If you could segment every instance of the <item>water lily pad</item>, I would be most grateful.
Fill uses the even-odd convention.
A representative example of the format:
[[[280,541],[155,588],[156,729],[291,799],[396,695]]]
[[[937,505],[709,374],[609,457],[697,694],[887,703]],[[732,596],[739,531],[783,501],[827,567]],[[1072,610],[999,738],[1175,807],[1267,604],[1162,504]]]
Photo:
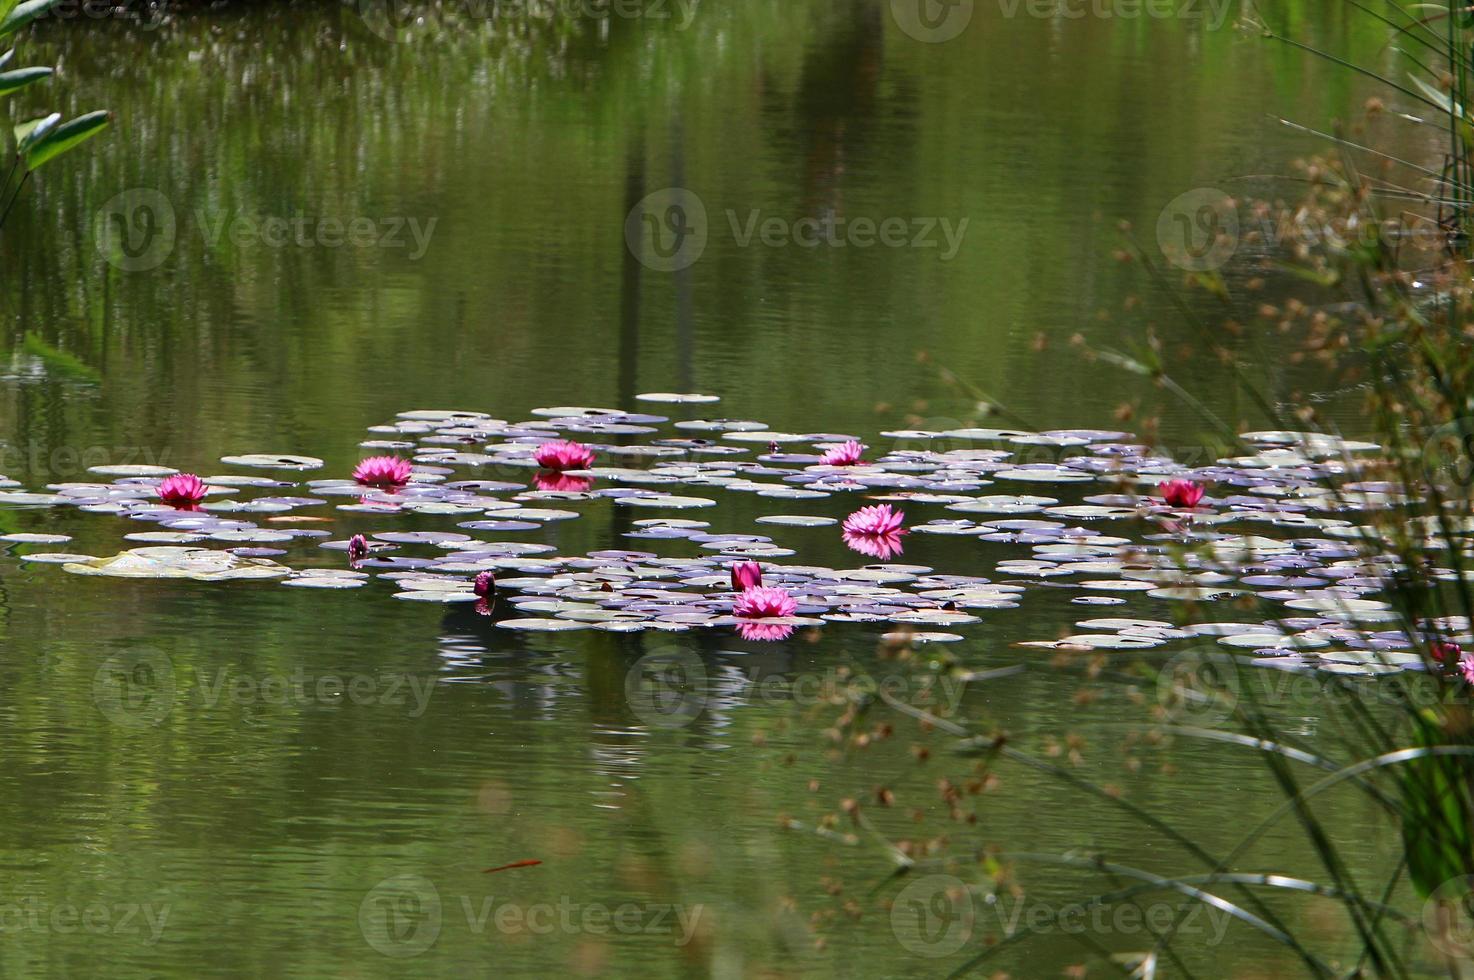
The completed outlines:
[[[837,519],[824,517],[793,515],[771,515],[756,518],[756,523],[761,524],[798,527],[817,527],[830,526],[838,523]]]
[[[764,429],[755,430],[740,429],[742,430],[728,430],[724,432],[722,437],[727,440],[736,442],[764,444],[776,443],[780,444],[809,441],[805,435],[773,431]]]
[[[280,582],[285,586],[301,588],[328,589],[347,589],[360,588],[367,584],[364,580],[319,575],[311,576],[295,576]]]
[[[981,618],[964,613],[945,610],[911,610],[890,616],[890,621],[900,623],[911,623],[929,625],[961,625],[981,622]]]
[[[243,579],[264,579],[286,577],[292,570],[265,558],[244,558],[226,552],[207,549],[166,546],[150,546],[129,550],[109,558],[89,558],[64,565],[63,570],[73,574],[129,578],[172,578],[212,582]]]
[[[446,604],[467,603],[479,601],[480,597],[471,591],[439,590],[414,590],[395,593],[392,598],[411,601]]]
[[[1056,647],[1078,647],[1088,649],[1146,649],[1166,644],[1166,639],[1157,637],[1119,633],[1092,633],[1071,635],[1054,642]]]
[[[518,508],[496,512],[498,521],[527,521],[543,523],[576,519],[580,516],[578,512],[558,509]]]
[[[0,491],[0,509],[17,509],[50,506],[67,502],[67,498],[59,494],[32,493],[20,491]]]
[[[125,540],[152,544],[186,544],[205,540],[207,536],[203,533],[190,531],[149,531],[145,532],[135,532],[124,535]]]
[[[1042,467],[997,470],[993,475],[996,479],[1023,482],[1058,483],[1081,482],[1093,481],[1095,477],[1091,474],[1062,467]]]
[[[559,632],[585,629],[589,628],[589,624],[573,620],[529,617],[503,620],[496,624],[499,628],[527,632]]]
[[[221,457],[220,462],[230,465],[246,467],[303,471],[321,468],[324,464],[323,460],[314,457],[290,454],[247,454]]]
[[[1045,507],[1058,504],[1058,500],[1052,497],[990,495],[976,498],[966,503],[948,505],[947,510],[970,513],[1007,514],[1037,512]]]
[[[656,403],[683,404],[703,404],[719,402],[720,396],[691,393],[674,393],[658,392],[638,394],[635,397],[637,401]]]
[[[701,508],[715,506],[716,501],[707,498],[653,494],[648,496],[637,496],[615,497],[614,503],[625,506],[678,509]]]
[[[245,529],[241,530],[223,530],[209,534],[210,539],[224,542],[261,544],[272,543],[280,543],[292,541],[295,537],[291,532],[262,529]]]
[[[1243,594],[1243,590],[1185,587],[1171,587],[1167,588],[1155,588],[1146,594],[1152,598],[1182,601],[1192,601],[1199,602],[1216,601],[1235,598]]]
[[[180,471],[171,467],[141,464],[108,464],[88,467],[87,472],[99,475],[117,477],[138,477],[169,476]]]
[[[898,644],[917,644],[958,642],[964,639],[964,635],[947,632],[936,632],[919,631],[915,632],[890,632],[882,635],[882,640],[889,643]]]
[[[1149,629],[1172,629],[1172,624],[1164,621],[1123,618],[1099,618],[1076,622],[1076,626],[1091,630],[1098,630],[1118,631],[1134,629],[1138,630]]]

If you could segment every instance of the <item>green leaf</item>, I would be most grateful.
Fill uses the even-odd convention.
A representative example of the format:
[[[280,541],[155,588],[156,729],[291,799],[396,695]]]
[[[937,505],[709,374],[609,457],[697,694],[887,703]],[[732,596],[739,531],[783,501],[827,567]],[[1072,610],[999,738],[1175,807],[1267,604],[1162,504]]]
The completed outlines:
[[[0,55],[0,69],[3,69],[7,65],[14,55],[16,49],[12,48]],[[0,0],[1,3],[4,0]]]
[[[7,10],[0,22],[0,37],[13,33],[36,19],[58,4],[61,0],[27,0],[16,5],[13,0],[0,0],[0,10]]]
[[[60,125],[37,138],[33,132],[31,145],[22,151],[25,156],[25,165],[30,170],[34,170],[50,160],[67,152],[104,129],[111,122],[111,113],[105,110],[98,110],[78,117]]]
[[[47,116],[35,119],[17,125],[14,129],[14,135],[18,143],[17,153],[22,154],[39,138],[43,136],[57,125],[61,118],[60,113],[53,113]]]
[[[53,73],[53,69],[46,67],[31,67],[5,72],[0,72],[0,96],[7,95],[41,79],[48,77]]]

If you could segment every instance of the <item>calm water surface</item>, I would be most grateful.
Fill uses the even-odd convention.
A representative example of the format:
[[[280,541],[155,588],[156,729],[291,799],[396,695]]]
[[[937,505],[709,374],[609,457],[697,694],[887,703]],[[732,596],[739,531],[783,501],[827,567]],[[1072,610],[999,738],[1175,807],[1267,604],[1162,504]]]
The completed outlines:
[[[851,432],[884,449],[886,430],[979,424],[977,392],[1008,406],[1012,425],[1117,427],[1116,409],[1163,413],[1169,442],[1191,448],[1203,426],[1146,381],[1071,350],[1070,337],[1127,350],[1152,322],[1170,350],[1192,339],[1135,267],[1112,259],[1125,219],[1152,250],[1163,205],[1195,186],[1258,190],[1316,144],[1278,124],[1276,115],[1318,126],[1356,114],[1368,93],[1341,73],[1235,29],[1188,18],[1034,18],[981,1],[965,31],[945,44],[916,41],[879,0],[706,0],[684,20],[499,17],[440,10],[405,28],[328,4],[202,11],[156,28],[75,18],[44,23],[23,47],[32,62],[62,65],[45,106],[114,109],[115,129],[36,180],[0,241],[0,471],[37,489],[104,462],[156,462],[208,474],[227,453],[296,451],[326,458],[325,475],[346,475],[370,426],[412,409],[470,409],[513,420],[549,404],[634,408],[636,392],[703,390],[724,396],[717,414],[800,432]],[[885,837],[1060,853],[1074,848],[1164,872],[1193,866],[1117,810],[1034,772],[1004,767],[985,785],[943,737],[877,708],[836,737],[842,709],[811,693],[843,669],[915,682],[877,650],[880,629],[847,625],[765,646],[722,635],[511,634],[472,614],[391,601],[379,585],[351,593],[83,579],[15,560],[23,545],[0,556],[0,815],[4,828],[0,972],[141,975],[935,975],[962,961],[939,940],[892,927],[890,861],[870,835],[853,847],[801,831],[855,798]],[[1251,755],[1204,745],[1144,746],[1145,705],[1081,706],[1081,678],[1009,643],[1052,636],[1094,611],[1039,591],[1021,609],[991,613],[950,651],[978,669],[1029,661],[1034,669],[970,687],[957,710],[1039,752],[1051,737],[1079,736],[1080,772],[1178,820],[1210,848],[1224,850],[1280,800]],[[624,234],[631,205],[676,186],[705,208],[705,250],[676,272],[633,259]],[[702,711],[684,727],[655,723],[626,692],[631,664],[674,644],[703,658]],[[729,494],[703,517],[721,531],[771,533],[810,564],[855,565],[828,529],[756,528],[763,513],[844,514],[847,500],[776,502]],[[1193,962],[1209,975],[1266,976],[1297,970],[1297,960],[1251,932],[1202,920]],[[1098,877],[1020,864],[1023,898],[976,909],[969,937],[1000,934],[1015,910],[1110,890]],[[840,247],[753,233],[770,219],[902,220],[904,244]],[[70,533],[74,550],[111,555],[131,525],[74,512],[0,511],[4,529]],[[599,500],[578,520],[522,535],[570,554],[630,546],[628,518]],[[1302,3],[1276,10],[1303,38],[1376,61],[1382,39],[1354,34],[1338,5]],[[1027,550],[935,537],[909,546],[906,561],[972,575]],[[1054,976],[1087,952],[1053,934],[1010,949],[998,962],[1018,976]],[[1355,798],[1338,801],[1348,836],[1370,862],[1391,862],[1396,838]],[[1180,376],[1230,420],[1245,411],[1222,368],[1194,360]],[[1285,825],[1243,866],[1315,874],[1296,831]],[[1317,384],[1315,375],[1267,355],[1258,361],[1271,392]],[[123,703],[100,663],[168,663],[171,674],[132,677]],[[1147,949],[1151,940],[1128,924],[1091,934],[1113,952]],[[98,250],[97,222],[125,222],[130,251]],[[1296,902],[1293,921],[1336,934],[1341,919]],[[343,515],[333,534],[376,529],[371,520]],[[1273,338],[1250,333],[1232,342],[1250,355]],[[1099,614],[1161,613],[1131,605]],[[1313,741],[1317,718],[1294,720]]]

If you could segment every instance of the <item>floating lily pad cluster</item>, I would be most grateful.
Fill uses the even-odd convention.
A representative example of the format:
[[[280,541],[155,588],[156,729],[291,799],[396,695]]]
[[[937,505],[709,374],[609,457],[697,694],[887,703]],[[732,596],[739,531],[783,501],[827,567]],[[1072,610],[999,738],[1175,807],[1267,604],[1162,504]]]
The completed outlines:
[[[1120,606],[1133,597],[1179,607],[1251,595],[1284,605],[1288,618],[1265,624],[1210,623],[1184,628],[1153,620],[1086,619],[1076,635],[1023,644],[1068,649],[1140,649],[1199,635],[1289,665],[1366,668],[1419,660],[1401,633],[1366,631],[1395,617],[1381,592],[1390,563],[1363,547],[1369,529],[1351,520],[1357,512],[1394,506],[1402,499],[1390,485],[1345,482],[1347,460],[1378,447],[1304,432],[1258,432],[1242,437],[1256,451],[1191,470],[1118,432],[1086,429],[1039,432],[979,428],[884,431],[890,451],[864,451],[850,434],[778,432],[755,420],[681,419],[612,409],[558,406],[514,422],[465,411],[409,411],[371,430],[361,448],[410,460],[409,481],[398,487],[367,487],[349,478],[301,479],[325,465],[320,458],[293,453],[248,453],[221,458],[229,473],[203,477],[203,501],[188,510],[161,503],[157,488],[175,469],[144,466],[98,466],[90,472],[111,482],[59,483],[31,493],[0,477],[0,508],[68,507],[141,525],[122,536],[133,547],[106,558],[52,550],[21,556],[80,575],[205,581],[274,580],[287,587],[349,590],[384,581],[402,601],[491,605],[472,585],[479,572],[493,571],[502,603],[496,625],[511,630],[675,631],[735,626],[754,639],[780,639],[797,627],[847,621],[902,624],[926,640],[946,641],[960,634],[924,629],[977,624],[980,612],[1016,608],[1027,593],[1064,589],[1081,606]],[[798,512],[760,516],[756,528],[715,529],[714,522],[662,513],[710,509],[727,493],[745,493],[803,510],[803,502],[840,497],[856,508],[886,504],[905,514],[905,534],[970,538],[993,563],[994,578],[949,574],[924,565],[881,563],[839,569],[801,564],[788,529],[832,528],[837,518]],[[536,539],[549,524],[577,519],[585,503],[599,499],[652,516],[630,520],[626,534],[639,548],[566,556]],[[760,561],[766,585],[786,590],[796,603],[793,614],[753,621],[734,616],[730,566],[737,561]],[[383,530],[367,535],[366,555],[321,568],[324,552],[349,552],[350,542],[323,528],[335,512],[376,518],[443,517],[445,530]],[[537,449],[552,440],[573,440],[593,450],[593,463],[578,469],[539,470]],[[1190,508],[1171,508],[1153,493],[1158,483],[1185,478],[1210,489]],[[843,540],[859,553],[889,558],[903,551],[899,534],[881,546],[854,544],[847,520]],[[657,393],[642,402],[702,405],[714,396]],[[62,535],[12,534],[0,539],[11,544],[62,545]],[[697,558],[662,555],[659,543],[678,540],[707,553]],[[1440,632],[1456,636],[1469,624],[1447,622]],[[508,533],[535,540],[497,540]]]

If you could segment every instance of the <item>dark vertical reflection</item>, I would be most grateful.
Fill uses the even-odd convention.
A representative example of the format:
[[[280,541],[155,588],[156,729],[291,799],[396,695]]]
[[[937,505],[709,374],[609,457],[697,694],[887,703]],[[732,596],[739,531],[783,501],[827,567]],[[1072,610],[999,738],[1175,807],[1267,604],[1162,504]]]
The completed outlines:
[[[693,299],[692,268],[684,267],[674,272],[676,308],[676,347],[677,377],[680,390],[688,392],[695,390],[694,373]],[[672,122],[672,184],[676,187],[686,187],[685,160],[685,130],[682,118],[678,113]]]
[[[642,279],[642,264],[621,233],[619,240],[622,253],[620,324],[617,390],[619,405],[632,408],[636,390],[639,349],[640,294]],[[627,146],[625,188],[621,222],[626,221],[645,195],[645,146],[643,125],[632,129]]]
[[[837,28],[822,42],[810,47],[804,59],[795,105],[792,135],[803,148],[802,177],[802,201],[807,214],[843,211],[842,182],[852,157],[863,158],[867,148],[867,134],[876,117],[876,105],[884,51],[884,21],[879,3],[865,3],[852,15],[840,18]]]

